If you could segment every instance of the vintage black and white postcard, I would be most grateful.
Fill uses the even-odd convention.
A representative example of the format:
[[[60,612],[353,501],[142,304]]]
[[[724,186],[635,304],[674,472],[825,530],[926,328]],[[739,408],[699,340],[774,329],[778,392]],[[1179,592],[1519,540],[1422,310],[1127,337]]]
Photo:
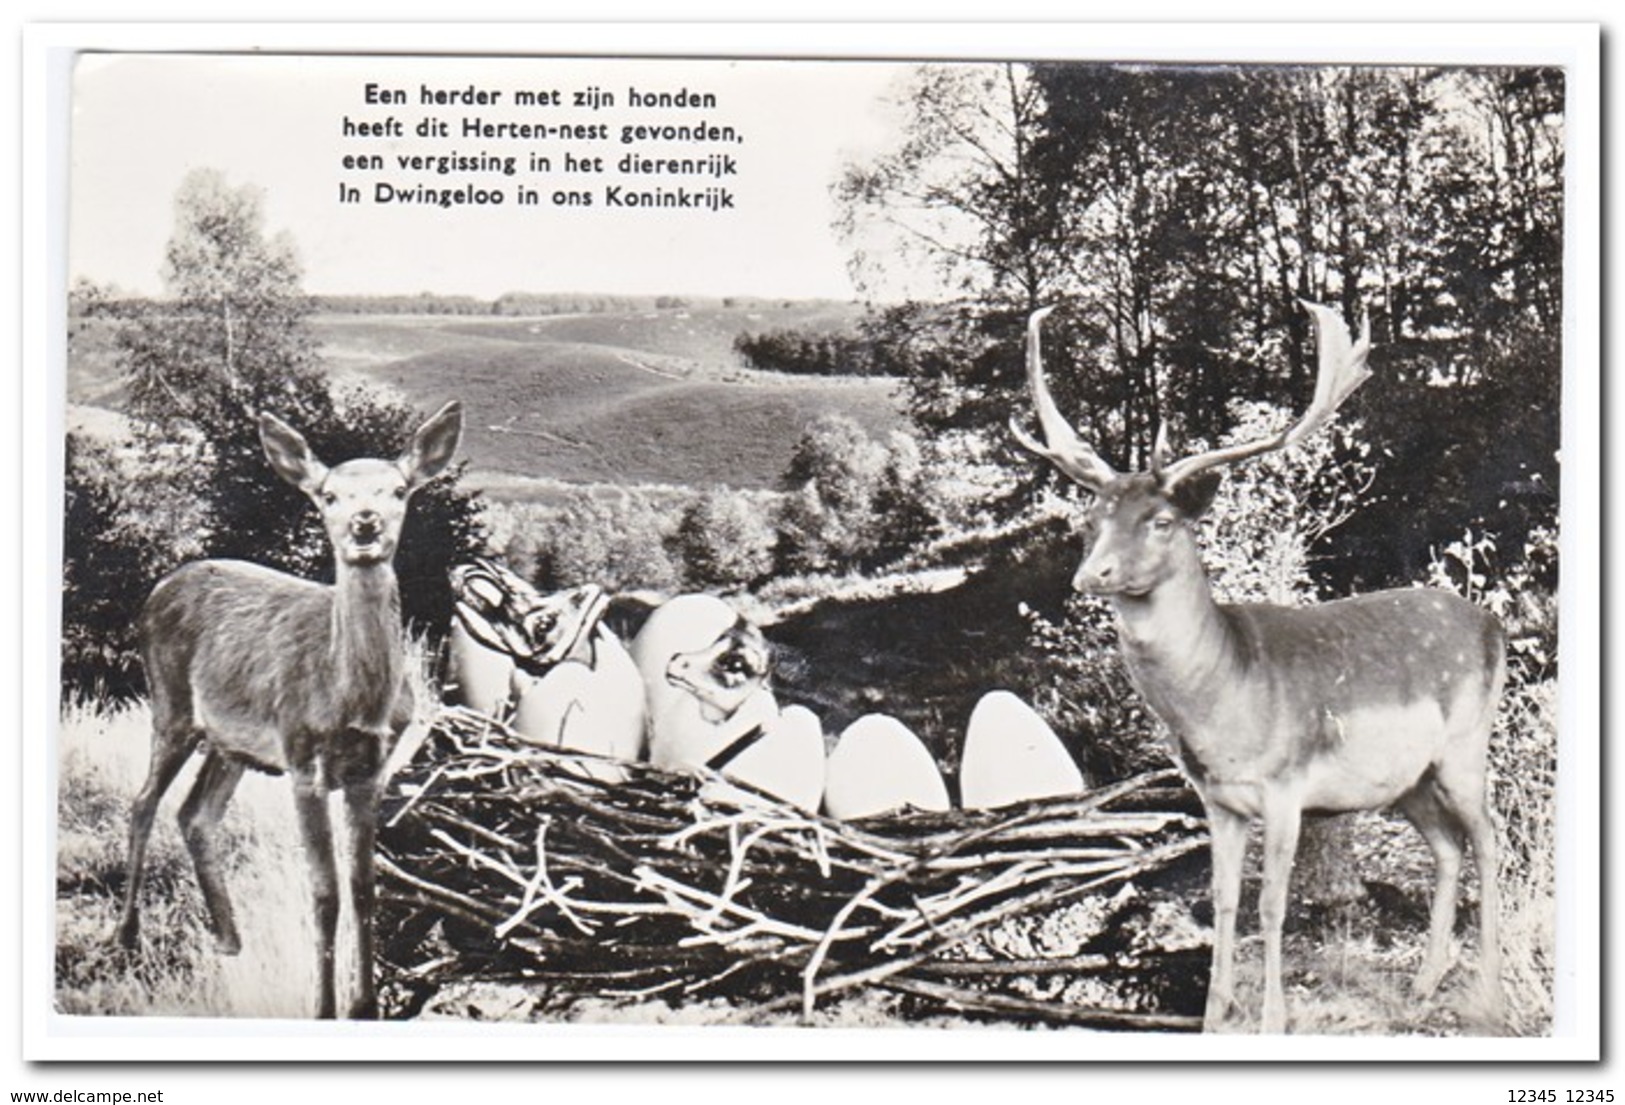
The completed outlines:
[[[49,327],[38,462],[53,538],[44,597],[37,827],[31,1009],[42,1058],[94,1045],[152,1051],[207,1034],[225,1059],[256,1033],[387,1060],[449,1037],[487,1058],[529,1033],[525,1057],[602,1057],[597,1029],[710,1058],[753,1038],[769,1053],[859,1058],[875,1033],[913,1057],[1543,1059],[1597,1053],[1597,620],[1569,599],[1595,581],[1596,355],[1596,28],[1486,29],[1473,47],[1430,33],[1400,44],[1286,28],[1169,36],[934,28],[864,42],[829,28],[648,47],[647,32],[516,28],[508,41],[303,35],[57,40],[40,58],[57,113],[56,256],[34,325]]]

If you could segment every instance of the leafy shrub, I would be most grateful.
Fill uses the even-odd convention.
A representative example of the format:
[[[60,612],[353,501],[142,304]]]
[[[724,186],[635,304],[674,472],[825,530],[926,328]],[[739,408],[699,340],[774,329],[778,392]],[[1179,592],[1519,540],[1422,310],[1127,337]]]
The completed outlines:
[[[644,589],[669,591],[681,586],[682,571],[667,549],[676,529],[672,512],[660,508],[649,496],[636,491],[624,490],[615,495],[595,495],[587,490],[574,493],[563,508],[546,520],[545,532],[537,540],[535,574],[543,588],[551,590],[591,583],[613,591]]]
[[[1495,535],[1468,531],[1436,552],[1426,572],[1428,584],[1454,591],[1495,613],[1507,630],[1511,678],[1519,683],[1557,676],[1557,597],[1556,592],[1558,537],[1555,527],[1535,527],[1526,538],[1520,555],[1506,563],[1499,552],[1502,543]]]
[[[542,576],[547,556],[548,536],[558,515],[558,509],[538,503],[496,501],[487,505],[486,515],[489,549],[523,578],[534,580]]]
[[[886,441],[886,462],[872,504],[879,522],[873,546],[867,559],[878,566],[895,562],[941,534],[948,509],[944,488],[934,464],[928,463],[917,438],[900,431],[891,431]]]
[[[788,492],[782,500],[775,520],[777,539],[775,558],[779,574],[790,575],[834,572],[843,560],[841,550],[857,543],[844,526],[844,518],[825,502],[817,485],[809,482],[798,489]]]
[[[133,625],[140,603],[153,581],[200,548],[184,544],[189,536],[195,542],[199,519],[174,519],[174,528],[164,528],[155,512],[132,507],[131,488],[143,485],[124,456],[110,446],[70,433],[66,440],[64,480],[64,555],[61,687],[64,703],[105,697],[115,702],[130,701],[143,686]]]
[[[769,575],[773,568],[776,536],[768,510],[762,504],[760,498],[725,488],[713,488],[693,498],[683,510],[671,542],[671,551],[682,564],[687,586],[697,589],[734,588],[754,584]]]
[[[1044,674],[1030,682],[1053,690],[1033,696],[1031,704],[1059,734],[1077,734],[1083,770],[1091,780],[1110,781],[1168,765],[1167,755],[1157,723],[1133,685],[1118,647],[1113,616],[1107,606],[1099,601],[1077,596],[1067,601],[1064,622],[1056,622],[1027,607],[1022,609],[1029,622],[1028,648]]]
[[[1357,425],[1341,422],[1285,450],[1270,453],[1224,468],[1224,478],[1208,512],[1202,517],[1200,535],[1204,561],[1218,601],[1234,603],[1257,601],[1287,605],[1302,604],[1317,598],[1314,571],[1316,550],[1326,536],[1353,517],[1376,475]],[[1237,403],[1230,408],[1236,428],[1221,441],[1224,445],[1268,437],[1284,429],[1294,416],[1266,403]],[[1187,451],[1193,454],[1206,446],[1198,442]]]
[[[876,568],[896,560],[940,530],[940,497],[916,439],[894,431],[885,442],[876,441],[855,421],[842,415],[826,415],[815,421],[797,443],[782,480],[787,490],[777,517],[779,569],[789,573],[842,571],[853,567]]]

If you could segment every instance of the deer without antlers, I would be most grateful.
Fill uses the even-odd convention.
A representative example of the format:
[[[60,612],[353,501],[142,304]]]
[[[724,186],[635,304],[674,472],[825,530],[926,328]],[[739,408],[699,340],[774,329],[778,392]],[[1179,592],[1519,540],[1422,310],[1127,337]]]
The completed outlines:
[[[348,879],[356,922],[355,966],[358,984],[349,1015],[368,1018],[377,1012],[373,976],[374,836],[384,763],[414,710],[405,665],[399,593],[392,563],[411,493],[446,468],[461,433],[461,408],[453,401],[426,421],[398,460],[357,459],[329,469],[314,457],[301,434],[270,414],[259,415],[260,441],[274,469],[316,503],[334,553],[336,580],[330,587],[239,561],[207,560],[185,565],[156,585],[141,619],[143,659],[150,690],[154,731],[149,777],[132,805],[127,882],[118,939],[129,948],[138,943],[138,898],[148,837],[160,798],[196,748],[204,750],[204,761],[178,815],[218,947],[234,955],[241,943],[220,864],[220,820],[246,767],[292,776],[299,829],[313,885],[319,974],[317,1016],[335,1016],[335,939],[339,905],[339,882],[327,802],[331,790],[343,790],[350,838]]]
[[[1076,435],[1060,413],[1043,377],[1038,332],[1049,307],[1033,313],[1027,327],[1027,374],[1043,432],[1039,441],[1011,420],[1018,441],[1095,495],[1090,511],[1096,539],[1073,579],[1074,589],[1108,598],[1115,609],[1124,656],[1135,685],[1168,730],[1172,752],[1203,801],[1210,822],[1215,936],[1205,1027],[1213,1030],[1232,1008],[1235,920],[1249,820],[1261,817],[1264,831],[1260,915],[1265,947],[1264,1032],[1286,1030],[1280,944],[1288,884],[1304,812],[1345,812],[1397,805],[1427,840],[1436,864],[1428,946],[1413,989],[1421,997],[1434,991],[1447,969],[1464,840],[1472,842],[1480,879],[1481,981],[1491,1014],[1498,1017],[1501,999],[1496,840],[1486,798],[1487,747],[1504,676],[1504,631],[1494,617],[1453,594],[1421,589],[1387,591],[1303,608],[1215,603],[1191,526],[1211,504],[1224,465],[1290,446],[1318,430],[1368,375],[1369,322],[1357,343],[1334,310],[1306,303],[1318,334],[1319,370],[1314,398],[1304,415],[1280,435],[1171,461],[1165,433],[1159,432],[1150,472],[1120,475]]]

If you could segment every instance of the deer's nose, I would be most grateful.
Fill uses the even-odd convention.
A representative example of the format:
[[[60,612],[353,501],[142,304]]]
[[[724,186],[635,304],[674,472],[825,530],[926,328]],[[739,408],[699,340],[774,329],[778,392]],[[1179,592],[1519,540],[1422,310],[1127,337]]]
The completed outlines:
[[[366,539],[377,536],[382,528],[382,517],[377,511],[365,510],[358,513],[351,518],[350,527],[352,534],[359,538]]]
[[[1098,560],[1091,558],[1080,565],[1072,581],[1074,591],[1087,594],[1098,594],[1110,588],[1115,572],[1115,564],[1108,560]]]

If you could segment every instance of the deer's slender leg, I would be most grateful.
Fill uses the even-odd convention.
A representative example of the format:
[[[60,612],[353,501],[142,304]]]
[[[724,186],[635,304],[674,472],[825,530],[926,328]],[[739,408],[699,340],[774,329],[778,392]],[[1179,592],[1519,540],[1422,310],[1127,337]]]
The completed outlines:
[[[1500,904],[1499,891],[1499,852],[1496,834],[1487,805],[1482,803],[1464,818],[1473,846],[1480,885],[1480,984],[1487,1011],[1492,1018],[1499,1020],[1506,1014],[1501,984],[1502,971],[1499,935]]]
[[[294,787],[297,818],[310,876],[317,942],[318,984],[317,1018],[332,1019],[336,1014],[335,968],[335,944],[340,900],[332,828],[328,808],[328,796],[317,771],[309,767],[295,769]]]
[[[1262,885],[1260,899],[1260,922],[1264,940],[1265,962],[1265,988],[1261,1031],[1274,1034],[1285,1033],[1286,1015],[1282,969],[1282,940],[1290,878],[1296,853],[1301,822],[1301,810],[1295,794],[1286,793],[1266,793],[1264,803],[1264,824]]]
[[[350,889],[356,937],[355,955],[357,990],[349,1011],[350,1018],[373,1019],[377,1014],[374,974],[374,917],[376,897],[376,881],[374,860],[380,784],[376,779],[349,785],[344,792],[350,848]]]
[[[1460,821],[1473,848],[1480,886],[1480,986],[1489,1016],[1498,1020],[1504,1016],[1504,999],[1501,986],[1501,952],[1499,940],[1500,899],[1499,894],[1499,850],[1496,832],[1485,794],[1482,768],[1454,771],[1446,764],[1441,766],[1438,780],[1445,803]]]
[[[162,798],[193,751],[200,733],[177,733],[172,729],[155,725],[149,775],[132,805],[131,822],[128,834],[128,865],[121,920],[117,932],[118,943],[127,948],[135,948],[139,937],[139,893],[144,874],[145,854],[156,813]]]
[[[1401,808],[1427,842],[1435,859],[1435,876],[1428,946],[1422,964],[1413,984],[1413,994],[1419,998],[1429,997],[1436,989],[1448,968],[1451,937],[1453,933],[1463,849],[1460,826],[1433,789],[1433,783],[1431,779],[1423,782],[1402,800]]]
[[[1219,1026],[1234,1004],[1235,931],[1247,835],[1247,819],[1210,803],[1207,808],[1211,839],[1212,891],[1214,918],[1214,941],[1208,993],[1204,1017],[1204,1029],[1210,1032]]]
[[[235,925],[233,911],[221,864],[220,823],[244,770],[241,762],[211,750],[206,756],[193,786],[179,812],[181,832],[192,857],[209,916],[209,927],[222,954],[234,955],[240,950],[241,942]]]

